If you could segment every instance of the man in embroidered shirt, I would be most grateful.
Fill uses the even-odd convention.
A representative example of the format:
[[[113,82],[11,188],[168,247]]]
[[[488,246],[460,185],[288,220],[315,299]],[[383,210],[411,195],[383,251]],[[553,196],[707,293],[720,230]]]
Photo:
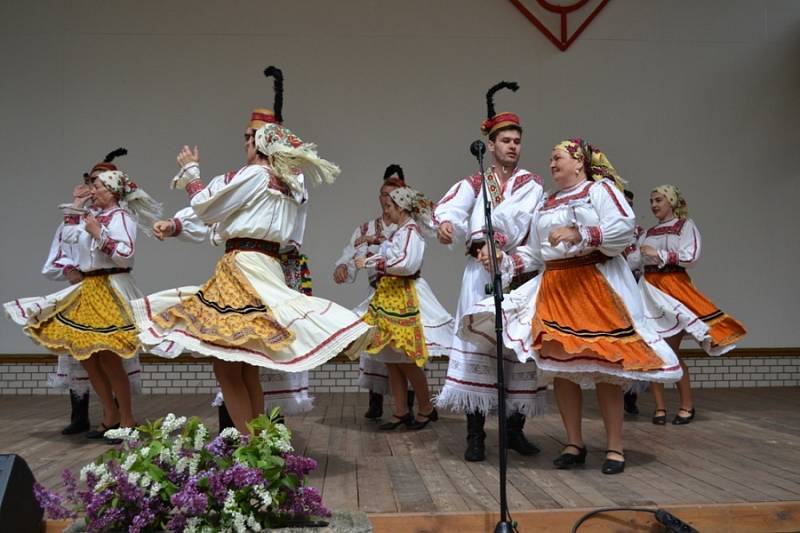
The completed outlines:
[[[502,88],[517,89],[517,84],[503,82],[492,87],[487,95],[488,117],[481,126],[482,134],[487,135],[491,164],[486,173],[487,188],[492,206],[492,220],[498,250],[509,252],[525,241],[532,216],[542,199],[541,178],[518,167],[522,143],[522,129],[518,116],[509,112],[494,113],[493,93]],[[467,447],[464,458],[469,461],[485,460],[485,415],[497,409],[496,372],[496,349],[493,338],[476,345],[454,334],[445,384],[437,400],[437,405],[467,414]],[[467,247],[467,264],[465,268],[455,323],[459,324],[464,313],[487,296],[485,287],[493,281],[478,259],[488,254],[480,173],[456,183],[440,201],[435,211],[435,221],[438,225],[438,239],[448,246],[458,240],[464,240]],[[522,365],[510,351],[504,358],[507,389],[508,437],[509,447],[524,455],[538,454],[539,449],[525,438],[523,431],[525,416],[535,415],[543,406],[543,392],[537,385],[537,371],[532,361]]]

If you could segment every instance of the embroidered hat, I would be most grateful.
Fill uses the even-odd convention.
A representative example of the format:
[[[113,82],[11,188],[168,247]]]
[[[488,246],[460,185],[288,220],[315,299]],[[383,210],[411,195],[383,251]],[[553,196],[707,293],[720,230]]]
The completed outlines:
[[[522,129],[519,117],[515,113],[507,112],[496,113],[494,103],[494,94],[501,89],[509,89],[515,92],[519,89],[519,85],[515,82],[510,82],[502,81],[490,88],[486,95],[487,109],[487,119],[482,122],[481,127],[481,131],[485,136],[490,136],[499,129],[511,126]]]
[[[104,159],[93,166],[91,170],[83,175],[84,178],[89,178],[92,173],[98,171],[107,171],[118,170],[118,167],[112,163],[115,158],[126,155],[128,153],[127,149],[120,147],[107,154]]]

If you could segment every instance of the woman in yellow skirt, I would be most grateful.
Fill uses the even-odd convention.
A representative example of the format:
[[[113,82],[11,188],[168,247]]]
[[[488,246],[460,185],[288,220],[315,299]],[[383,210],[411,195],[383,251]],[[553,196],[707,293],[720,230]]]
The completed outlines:
[[[402,425],[415,429],[421,429],[438,419],[438,414],[432,403],[424,368],[429,356],[440,356],[448,353],[452,334],[453,319],[436,298],[428,284],[420,276],[425,247],[424,235],[432,235],[431,218],[433,204],[425,199],[421,193],[408,187],[400,187],[390,191],[383,207],[387,218],[398,227],[389,239],[383,242],[379,253],[367,259],[360,257],[354,262],[358,269],[374,266],[378,275],[375,292],[360,308],[366,307],[364,321],[376,327],[366,351],[388,367],[389,382],[394,401],[394,413],[391,420],[378,427],[384,430],[392,430]],[[407,382],[412,384],[419,408],[416,417],[407,410]]]
[[[550,169],[557,191],[550,193],[534,216],[528,245],[503,258],[504,269],[528,271],[543,267],[543,273],[508,295],[503,304],[504,344],[515,351],[520,360],[534,359],[543,375],[553,379],[555,396],[567,435],[567,442],[560,456],[553,461],[556,468],[565,469],[585,464],[587,452],[582,433],[582,385],[595,385],[606,434],[605,459],[601,469],[604,474],[622,473],[625,465],[622,442],[623,408],[622,386],[636,380],[672,382],[680,378],[682,372],[675,355],[666,343],[646,322],[635,280],[623,256],[634,237],[635,218],[622,193],[622,181],[603,153],[578,138],[556,144],[551,156]],[[494,319],[493,300],[479,303],[461,323],[462,331],[492,332]]]
[[[76,204],[66,210],[61,238],[73,248],[75,264],[66,274],[69,279],[78,282],[68,288],[47,296],[15,300],[4,305],[7,314],[21,325],[34,342],[57,354],[67,354],[80,361],[103,405],[103,420],[98,430],[88,433],[88,438],[101,438],[107,429],[134,426],[130,382],[122,361],[136,356],[140,348],[129,302],[141,296],[130,273],[134,262],[137,227],[147,231],[160,214],[161,206],[113,165],[100,163],[92,171],[91,207],[84,208]]]
[[[641,245],[641,254],[645,272],[644,277],[640,282],[646,313],[656,325],[657,330],[677,354],[684,333],[694,338],[709,355],[718,356],[732,350],[737,342],[746,334],[744,327],[732,317],[723,312],[695,288],[686,270],[699,260],[701,245],[700,233],[695,223],[688,216],[687,204],[676,185],[662,185],[652,190],[650,199],[651,209],[659,223],[648,230]],[[676,425],[688,424],[694,419],[695,411],[692,399],[689,371],[682,359],[683,378],[677,383],[681,403],[679,411],[671,422]],[[656,406],[652,421],[658,425],[666,424],[666,412],[662,384],[654,383],[652,387]]]

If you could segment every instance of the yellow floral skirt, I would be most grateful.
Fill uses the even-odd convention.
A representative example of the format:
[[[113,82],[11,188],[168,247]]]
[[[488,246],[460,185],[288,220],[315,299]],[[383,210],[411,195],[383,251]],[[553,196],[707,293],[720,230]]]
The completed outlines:
[[[223,346],[241,346],[253,340],[261,350],[279,350],[294,341],[294,334],[275,320],[272,310],[262,302],[252,285],[236,266],[234,262],[235,253],[227,253],[218,261],[214,274],[196,293],[151,318],[153,323],[165,330],[171,329],[179,322],[188,329],[188,333],[208,343]]]
[[[413,279],[391,276],[383,276],[378,282],[375,292],[363,320],[368,324],[375,327],[368,347],[366,351],[373,354],[380,352],[387,345],[408,356],[417,366],[422,367],[427,363],[428,355],[419,302]]]
[[[87,276],[57,313],[37,324],[26,327],[26,332],[38,343],[56,353],[66,353],[78,360],[84,360],[101,351],[111,351],[126,359],[134,356],[139,348],[139,342],[129,306],[125,300],[118,295],[111,285],[107,274],[100,276]]]

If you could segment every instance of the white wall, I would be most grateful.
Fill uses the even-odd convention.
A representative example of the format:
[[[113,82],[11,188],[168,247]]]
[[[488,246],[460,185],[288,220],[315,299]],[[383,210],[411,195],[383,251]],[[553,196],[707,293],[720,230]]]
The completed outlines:
[[[558,52],[507,0],[303,1],[69,1],[4,0],[0,5],[0,181],[1,266],[0,301],[54,291],[61,287],[38,274],[59,215],[54,206],[65,200],[82,173],[108,151],[121,145],[131,150],[120,165],[172,212],[186,204],[183,193],[167,190],[177,150],[182,143],[200,144],[205,176],[236,168],[243,162],[242,133],[251,107],[272,105],[271,85],[259,74],[268,63],[282,67],[286,77],[285,120],[302,138],[318,142],[322,155],[340,164],[344,172],[335,186],[314,189],[305,250],[311,256],[316,294],[353,306],[364,296],[364,287],[335,287],[330,280],[333,262],[354,226],[377,213],[377,188],[387,163],[402,163],[410,183],[437,199],[453,181],[474,170],[467,148],[485,114],[484,91],[499,79],[518,80],[522,90],[501,95],[497,108],[518,111],[526,127],[523,165],[545,176],[550,148],[563,137],[581,135],[603,148],[639,198],[637,211],[644,226],[653,222],[645,203],[650,188],[666,181],[681,185],[704,238],[704,255],[692,278],[717,304],[744,322],[750,332],[743,346],[800,346],[797,322],[798,223],[794,211],[800,192],[800,2],[789,0],[733,0],[697,1],[613,0],[567,53]],[[140,238],[135,276],[145,293],[206,280],[220,251],[206,246],[156,242]],[[464,254],[431,243],[423,272],[445,305],[454,311]],[[9,320],[0,322],[0,354],[38,351]]]

